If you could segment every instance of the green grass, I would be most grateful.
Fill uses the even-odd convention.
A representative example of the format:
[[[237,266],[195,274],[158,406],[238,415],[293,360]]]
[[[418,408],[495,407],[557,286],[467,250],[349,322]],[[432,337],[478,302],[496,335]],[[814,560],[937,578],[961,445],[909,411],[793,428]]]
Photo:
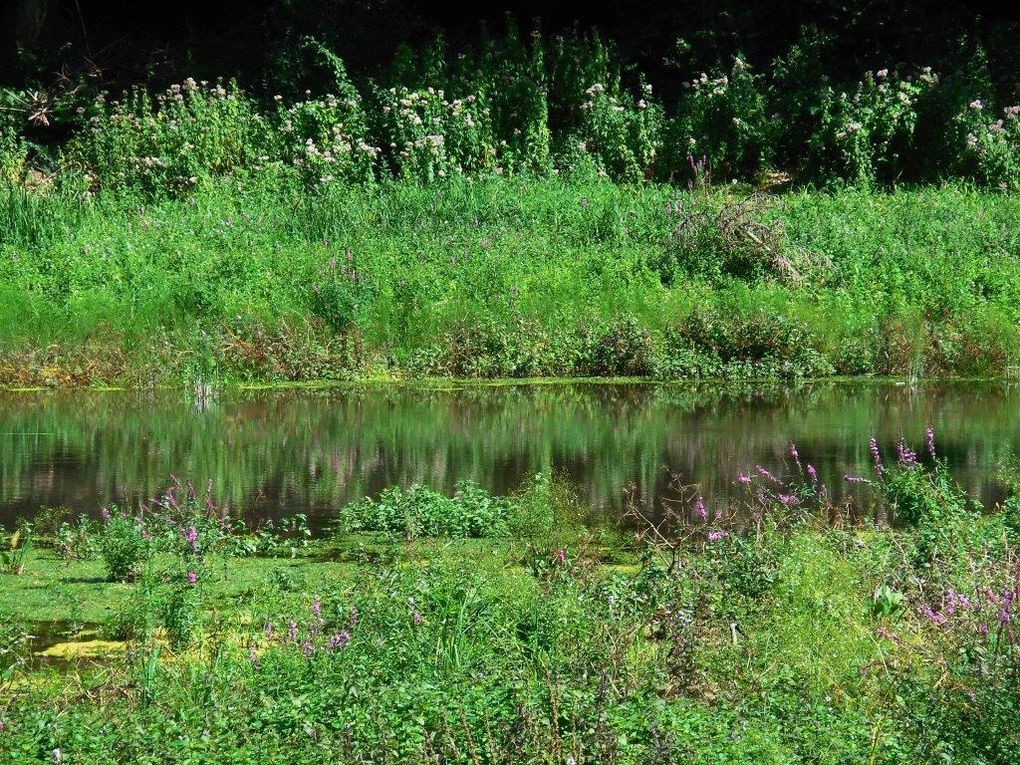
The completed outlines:
[[[955,542],[967,565],[953,574],[955,587],[971,601],[953,615],[942,592],[930,589],[939,571],[916,569],[909,556],[915,529],[840,530],[811,519],[789,525],[776,506],[757,531],[712,542],[697,534],[682,544],[681,567],[670,570],[665,550],[636,546],[605,530],[543,526],[519,539],[402,539],[377,533],[324,537],[288,556],[247,558],[207,552],[194,587],[178,580],[197,561],[187,553],[163,552],[148,560],[137,582],[110,583],[99,560],[66,560],[45,545],[28,554],[22,575],[0,574],[0,669],[27,655],[21,629],[51,632],[42,666],[22,665],[0,682],[0,762],[45,762],[57,748],[65,763],[243,762],[271,758],[294,762],[402,762],[428,760],[480,762],[612,762],[936,763],[946,750],[980,763],[1013,763],[1019,745],[1014,727],[1017,645],[1009,633],[977,629],[1002,620],[983,602],[982,587],[1008,588],[1016,548],[1002,548],[1002,518],[975,520],[980,532]],[[886,615],[875,611],[873,593],[881,583],[902,594],[903,607]],[[562,499],[549,497],[548,513],[563,514]],[[925,606],[946,614],[942,622],[924,616]]]
[[[757,209],[751,218],[775,225],[776,249],[757,250],[738,229],[727,240],[716,217],[748,192],[679,193],[669,187],[531,180],[480,179],[427,186],[397,183],[307,193],[280,181],[203,187],[188,200],[136,203],[105,195],[84,204],[62,196],[7,192],[3,215],[9,222],[0,241],[0,383],[8,385],[175,385],[195,378],[257,382],[444,377],[498,378],[539,376],[780,377],[871,374],[988,376],[1017,365],[1020,292],[1020,202],[1013,196],[949,187],[878,193],[855,191],[789,193]],[[680,216],[668,203],[677,199],[697,214],[694,234],[677,239]],[[798,264],[796,276],[769,270],[773,254]]]

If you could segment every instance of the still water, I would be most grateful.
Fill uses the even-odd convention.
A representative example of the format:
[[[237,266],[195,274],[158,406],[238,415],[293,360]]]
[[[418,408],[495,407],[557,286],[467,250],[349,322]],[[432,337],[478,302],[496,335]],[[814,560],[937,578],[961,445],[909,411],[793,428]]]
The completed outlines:
[[[1003,383],[902,385],[826,383],[792,389],[590,384],[477,387],[425,390],[396,387],[266,392],[85,392],[0,394],[0,525],[31,517],[42,507],[66,507],[93,515],[104,503],[138,503],[162,490],[172,473],[203,488],[210,479],[218,499],[249,519],[303,512],[319,527],[344,503],[394,484],[427,483],[448,490],[460,479],[472,479],[498,494],[514,489],[529,476],[548,469],[568,477],[595,507],[608,514],[621,514],[629,499],[653,508],[668,496],[671,471],[700,484],[709,502],[724,503],[737,492],[736,475],[759,464],[781,473],[790,441],[834,490],[844,491],[843,474],[869,472],[868,438],[873,432],[888,455],[902,434],[920,450],[925,425],[935,425],[939,448],[968,492],[990,504],[1002,497],[994,475],[1004,454],[1020,451],[1020,386]]]

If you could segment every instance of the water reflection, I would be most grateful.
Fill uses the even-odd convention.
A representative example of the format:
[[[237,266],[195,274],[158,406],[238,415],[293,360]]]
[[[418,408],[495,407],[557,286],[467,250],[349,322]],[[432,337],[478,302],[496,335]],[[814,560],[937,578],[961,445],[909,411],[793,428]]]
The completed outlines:
[[[427,482],[449,490],[458,479],[471,478],[498,493],[514,489],[525,477],[550,468],[568,475],[594,504],[608,513],[621,512],[627,486],[641,502],[654,506],[666,494],[670,470],[702,484],[710,502],[724,502],[735,493],[735,475],[758,464],[780,469],[790,440],[834,489],[844,490],[839,478],[846,472],[869,470],[868,437],[874,431],[888,454],[901,433],[920,447],[925,425],[937,427],[939,446],[967,491],[989,503],[998,499],[993,470],[1006,451],[1020,449],[1020,388],[1003,384],[935,384],[919,387],[825,383],[792,389],[630,385],[553,385],[420,390],[393,387],[237,393],[225,391],[16,393],[0,394],[0,524],[33,515],[41,506],[65,506],[93,514],[103,502],[137,502],[161,490],[171,472],[200,484],[211,479],[220,500],[253,517],[303,512],[323,521],[343,503],[396,483]]]

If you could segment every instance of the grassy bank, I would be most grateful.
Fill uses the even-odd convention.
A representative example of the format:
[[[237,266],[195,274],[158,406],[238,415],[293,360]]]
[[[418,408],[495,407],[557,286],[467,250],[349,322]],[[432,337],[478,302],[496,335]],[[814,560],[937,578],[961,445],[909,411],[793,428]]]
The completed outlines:
[[[182,384],[194,379],[270,381],[405,377],[653,376],[663,378],[861,375],[999,375],[1019,360],[1020,204],[1014,196],[949,187],[879,193],[853,190],[757,196],[745,187],[680,192],[668,186],[620,186],[607,181],[463,179],[425,186],[402,182],[308,192],[283,177],[205,185],[184,201],[142,202],[106,194],[85,202],[74,196],[7,190],[0,201],[5,224],[0,249],[0,385]]]
[[[720,514],[691,494],[663,537],[634,517],[628,530],[593,524],[567,488],[543,479],[511,497],[493,497],[468,484],[449,497],[419,486],[345,507],[332,534],[308,540],[299,521],[270,529],[241,527],[181,485],[174,485],[137,518],[112,508],[101,522],[36,520],[33,546],[1,573],[0,758],[15,763],[244,762],[283,759],[289,762],[521,762],[1012,763],[1020,752],[1015,726],[1020,648],[1015,635],[1018,521],[1016,498],[992,515],[977,515],[928,450],[920,457],[908,450],[869,476],[873,500],[901,517],[896,528],[836,524],[810,469],[792,451],[787,470],[750,476],[746,506]],[[32,658],[29,632],[47,636]]]

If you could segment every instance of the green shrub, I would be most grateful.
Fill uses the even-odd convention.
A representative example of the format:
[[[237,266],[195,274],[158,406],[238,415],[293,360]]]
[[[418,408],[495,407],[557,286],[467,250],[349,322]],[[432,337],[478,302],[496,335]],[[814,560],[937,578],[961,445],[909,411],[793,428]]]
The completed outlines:
[[[142,530],[134,517],[124,513],[116,508],[111,508],[109,512],[109,519],[104,518],[103,526],[97,541],[99,553],[104,562],[108,578],[113,581],[126,581],[139,573],[140,566],[148,554],[148,544],[142,535]]]
[[[267,121],[235,84],[196,82],[190,78],[153,97],[143,89],[134,88],[113,101],[106,95],[99,96],[90,109],[87,130],[70,141],[65,154],[65,163],[84,172],[94,189],[129,190],[156,197],[190,192],[203,179],[216,176],[252,173],[265,166],[275,154]]]

